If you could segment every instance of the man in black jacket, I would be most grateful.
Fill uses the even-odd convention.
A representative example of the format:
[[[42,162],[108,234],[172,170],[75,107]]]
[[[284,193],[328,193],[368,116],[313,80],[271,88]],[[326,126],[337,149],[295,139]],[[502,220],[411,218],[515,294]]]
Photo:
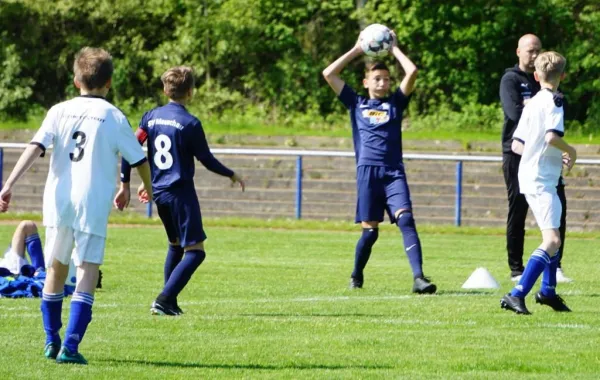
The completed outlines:
[[[512,152],[511,147],[513,134],[519,122],[524,106],[540,89],[540,84],[534,78],[535,67],[534,62],[541,50],[541,40],[533,34],[526,34],[519,39],[517,53],[520,62],[513,67],[506,69],[500,83],[500,95],[504,116],[504,122],[502,134],[503,168],[504,177],[508,195],[508,211],[506,237],[507,241],[508,262],[511,273],[511,278],[514,282],[519,280],[524,270],[523,261],[523,252],[526,216],[528,211],[528,205],[523,194],[520,194],[518,180],[518,169],[521,156]],[[557,282],[571,282],[572,280],[564,276],[561,266],[562,256],[565,238],[567,206],[563,178],[560,177],[557,192],[562,204],[561,224],[559,229],[562,244],[559,250],[560,261],[558,266],[557,277]]]

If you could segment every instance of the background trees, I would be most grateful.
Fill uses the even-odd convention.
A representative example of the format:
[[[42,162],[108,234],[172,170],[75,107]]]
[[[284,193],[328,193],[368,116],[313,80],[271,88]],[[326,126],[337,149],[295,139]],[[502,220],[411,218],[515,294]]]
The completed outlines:
[[[0,113],[3,117],[24,118],[74,94],[71,67],[74,53],[83,45],[103,46],[113,54],[116,69],[111,100],[126,110],[146,108],[161,101],[160,74],[170,65],[189,64],[195,67],[199,78],[197,103],[207,112],[275,112],[279,115],[305,114],[325,116],[342,110],[319,75],[322,69],[354,43],[362,26],[372,22],[382,22],[397,31],[401,46],[420,68],[420,76],[411,109],[412,115],[427,116],[450,112],[473,115],[472,123],[496,122],[498,107],[498,84],[504,69],[516,63],[515,48],[520,35],[531,32],[541,37],[545,48],[559,51],[568,58],[568,76],[562,87],[569,99],[568,118],[582,131],[595,131],[600,125],[600,3],[594,0],[537,0],[502,2],[487,0],[414,1],[404,0],[98,0],[54,0],[51,5],[35,0],[2,0],[0,4]],[[355,62],[345,74],[350,84],[359,85],[362,74],[362,62]]]

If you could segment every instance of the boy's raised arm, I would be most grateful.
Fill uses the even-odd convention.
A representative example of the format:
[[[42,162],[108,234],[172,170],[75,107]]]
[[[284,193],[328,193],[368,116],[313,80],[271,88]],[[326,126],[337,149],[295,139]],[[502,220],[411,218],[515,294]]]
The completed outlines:
[[[325,79],[329,85],[334,91],[336,95],[340,95],[344,87],[345,83],[339,76],[340,72],[347,66],[347,64],[363,53],[363,52],[357,40],[357,42],[354,47],[328,66],[322,73]]]
[[[407,96],[411,94],[414,90],[418,70],[415,64],[402,52],[398,46],[396,34],[392,31],[391,33],[393,37],[391,52],[403,68],[405,75],[400,85],[400,88],[404,95]]]

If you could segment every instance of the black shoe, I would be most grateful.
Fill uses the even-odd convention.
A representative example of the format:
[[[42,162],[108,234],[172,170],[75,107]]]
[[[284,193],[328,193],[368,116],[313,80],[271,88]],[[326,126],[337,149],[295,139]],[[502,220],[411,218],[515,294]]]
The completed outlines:
[[[509,293],[501,298],[500,304],[501,308],[512,311],[518,314],[522,314],[527,315],[531,314],[526,307],[524,298],[513,296]]]
[[[173,306],[173,310],[175,310],[176,311],[178,315],[180,315],[184,314],[183,310],[180,308],[176,300],[175,301]]]
[[[549,297],[545,296],[539,291],[535,296],[536,303],[549,306],[555,311],[560,312],[571,312],[571,309],[566,305],[564,301],[558,294],[553,297]]]
[[[349,285],[349,289],[361,289],[363,286],[363,280],[360,280],[356,278],[351,277],[350,283]]]
[[[515,270],[511,270],[511,277],[519,276],[523,276],[522,275],[524,271],[524,268],[520,268],[522,269]]]
[[[179,315],[178,311],[175,308],[175,307],[169,304],[158,301],[155,300],[152,304],[150,310],[152,315],[160,315],[175,316]]]
[[[101,289],[102,287],[102,272],[103,271],[99,270],[99,274],[98,281],[96,287],[97,289]]]
[[[414,279],[414,281],[412,291],[413,293],[422,294],[433,294],[436,292],[437,288],[435,284],[431,283],[430,279],[426,277],[422,276],[423,277],[418,277]]]

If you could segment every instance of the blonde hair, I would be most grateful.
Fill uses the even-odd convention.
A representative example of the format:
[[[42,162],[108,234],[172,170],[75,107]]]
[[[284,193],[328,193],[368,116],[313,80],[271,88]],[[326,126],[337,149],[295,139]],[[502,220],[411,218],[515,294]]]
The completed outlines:
[[[194,88],[195,81],[192,68],[187,66],[177,66],[169,69],[161,75],[161,80],[163,83],[165,94],[171,99],[176,100],[180,100],[184,98],[190,89]]]
[[[556,52],[552,51],[548,51],[541,54],[536,58],[535,63],[535,69],[540,79],[546,81],[554,81],[560,78],[564,71],[567,63],[566,58],[560,54]]]
[[[73,67],[75,78],[85,89],[92,90],[104,87],[112,77],[113,69],[112,57],[108,52],[100,48],[84,47],[76,54]]]

